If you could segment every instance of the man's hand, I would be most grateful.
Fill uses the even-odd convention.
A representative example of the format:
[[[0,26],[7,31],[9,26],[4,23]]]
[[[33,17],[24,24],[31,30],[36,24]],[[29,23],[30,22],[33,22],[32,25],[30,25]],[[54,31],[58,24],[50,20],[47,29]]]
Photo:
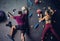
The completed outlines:
[[[24,11],[26,15],[28,12],[27,10]]]

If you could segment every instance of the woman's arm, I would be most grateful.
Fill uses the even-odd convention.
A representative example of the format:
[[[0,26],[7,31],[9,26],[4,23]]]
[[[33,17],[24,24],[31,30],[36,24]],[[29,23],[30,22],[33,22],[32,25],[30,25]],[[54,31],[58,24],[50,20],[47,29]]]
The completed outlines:
[[[54,12],[51,8],[50,10],[52,15],[54,14]]]
[[[44,16],[43,18],[39,18],[39,22],[43,21],[45,18]]]
[[[50,8],[52,7],[48,7],[49,11],[50,10],[52,16],[54,13],[54,11]]]

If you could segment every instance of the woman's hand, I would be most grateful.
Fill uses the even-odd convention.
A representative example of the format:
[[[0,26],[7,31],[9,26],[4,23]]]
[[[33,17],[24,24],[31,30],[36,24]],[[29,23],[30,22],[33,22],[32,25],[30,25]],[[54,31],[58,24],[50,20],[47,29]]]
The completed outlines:
[[[50,10],[52,16],[54,13],[54,12],[49,5],[48,9]]]

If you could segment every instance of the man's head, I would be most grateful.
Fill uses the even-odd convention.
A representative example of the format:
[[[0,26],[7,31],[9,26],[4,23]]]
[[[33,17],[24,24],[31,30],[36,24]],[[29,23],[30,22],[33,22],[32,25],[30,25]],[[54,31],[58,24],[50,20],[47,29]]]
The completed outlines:
[[[21,15],[22,13],[22,11],[18,11],[18,14]]]

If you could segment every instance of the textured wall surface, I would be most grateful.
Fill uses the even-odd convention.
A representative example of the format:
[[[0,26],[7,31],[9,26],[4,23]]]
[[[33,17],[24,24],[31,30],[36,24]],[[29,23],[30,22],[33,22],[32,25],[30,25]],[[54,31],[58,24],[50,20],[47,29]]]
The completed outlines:
[[[27,1],[29,0],[0,0],[0,10],[2,10],[6,12],[6,16],[8,11],[12,13],[12,11],[14,8],[17,9],[14,15],[17,15],[17,11],[22,9],[21,8],[21,7],[26,5],[28,8],[32,7],[30,11],[29,9],[29,14],[32,13],[33,14],[31,18],[29,18],[29,23],[30,25],[34,25],[38,23],[38,17],[36,13],[37,8],[39,8],[43,11],[43,15],[44,13],[43,7],[46,7],[47,9],[47,6],[51,6],[52,8],[57,10],[57,11],[53,16],[53,20],[56,20],[56,23],[53,23],[54,28],[56,32],[60,35],[60,31],[59,33],[60,29],[60,17],[59,19],[60,15],[59,12],[60,14],[60,1],[56,0],[41,0],[42,2],[43,3],[36,5],[35,3],[34,5],[34,0],[31,0],[31,1],[33,5],[31,6],[29,2]],[[41,41],[41,36],[44,26],[43,28],[44,22],[41,22],[38,27],[38,28],[35,29],[34,27],[30,29],[30,34],[32,38],[31,40],[29,37],[26,37],[26,41],[31,41],[35,40],[33,41]],[[12,41],[12,40],[8,38],[7,34],[9,34],[10,28],[5,26],[6,24],[6,22],[2,23],[0,23],[0,41]],[[50,35],[52,33],[49,31],[51,33],[47,33],[50,34],[45,37],[49,38],[44,41],[47,41],[57,41],[57,40],[54,36],[54,35]],[[20,31],[17,31],[17,32],[14,39],[16,40],[14,41],[21,41],[20,36]],[[13,25],[16,25],[17,24],[15,20],[11,19],[7,20],[10,21],[12,21]],[[54,38],[51,40],[51,36]],[[26,34],[25,36],[27,36]],[[32,40],[32,39],[33,39],[33,40]]]
[[[45,9],[43,9],[45,7],[47,10],[49,5],[52,9],[56,10],[55,14],[52,16],[52,24],[55,31],[58,32],[58,35],[60,35],[59,31],[58,30],[60,26],[59,25],[60,22],[58,20],[60,20],[59,17],[60,14],[59,14],[60,12],[59,11],[60,11],[60,6],[59,5],[60,3],[59,3],[60,1],[59,0],[38,0],[41,1],[41,3],[37,4],[34,3],[35,0],[27,0],[27,5],[30,11],[30,14],[32,13],[32,15],[31,18],[29,20],[30,21],[30,25],[36,25],[38,23],[38,16],[37,16],[37,13],[36,10],[40,8],[42,10],[42,13],[44,15],[44,11],[45,11]],[[39,41],[39,39],[41,39],[42,32],[44,28],[43,26],[45,22],[43,21],[43,22],[39,23],[39,26],[36,29],[33,29],[34,32],[32,34],[33,37],[35,37],[34,39],[37,41]],[[53,35],[50,30],[48,30],[45,37],[45,40],[44,41],[59,41],[55,38],[55,36]],[[54,20],[56,20],[56,23],[53,22]],[[58,25],[59,27],[56,26]],[[51,39],[51,37],[53,38]],[[56,29],[56,28],[58,28]],[[31,8],[31,9],[30,8]],[[59,23],[58,22],[59,22]],[[34,27],[33,27],[34,28]],[[37,39],[37,40],[36,39]],[[40,41],[41,41],[41,40]]]
[[[6,15],[9,14],[7,12],[11,12],[12,13],[14,8],[15,10],[16,8],[16,11],[14,15],[17,15],[17,11],[21,10],[21,7],[26,5],[27,1],[25,0],[21,1],[23,0],[0,0],[0,10],[2,10],[6,12]],[[12,40],[8,38],[7,34],[9,34],[10,28],[4,25],[6,25],[6,22],[3,23],[0,23],[0,41],[12,41]],[[20,31],[17,31],[15,39],[17,41],[21,41],[20,36]],[[17,24],[15,20],[11,19],[7,20],[10,21],[14,24],[12,25],[16,25]]]

